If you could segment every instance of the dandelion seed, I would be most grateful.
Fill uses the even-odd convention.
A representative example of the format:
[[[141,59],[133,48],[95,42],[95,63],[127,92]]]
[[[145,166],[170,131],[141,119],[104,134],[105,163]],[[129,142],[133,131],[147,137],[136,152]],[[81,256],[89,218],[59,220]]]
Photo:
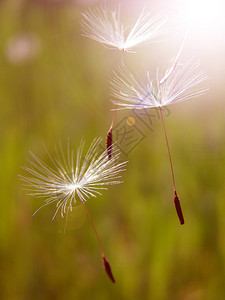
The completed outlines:
[[[196,97],[205,93],[208,89],[200,86],[208,77],[202,72],[198,71],[199,67],[199,63],[192,60],[183,65],[179,64],[176,59],[174,64],[167,69],[164,76],[160,80],[158,70],[157,73],[156,80],[152,81],[150,78],[149,72],[147,72],[147,79],[145,83],[143,83],[137,80],[128,69],[124,70],[123,78],[120,77],[119,72],[114,72],[114,78],[112,81],[112,95],[117,99],[112,101],[117,105],[116,110],[123,109],[142,109],[158,107],[160,111],[162,123],[166,141],[168,152],[171,170],[174,189],[174,202],[177,214],[179,218],[181,225],[184,224],[184,220],[179,198],[177,195],[172,160],[167,135],[162,112],[162,107],[171,104],[183,101]]]
[[[112,185],[122,183],[120,172],[125,171],[126,162],[119,163],[118,160],[120,153],[114,144],[110,146],[114,151],[114,153],[108,161],[108,154],[106,149],[101,155],[98,152],[102,138],[95,138],[83,160],[83,152],[84,142],[82,142],[77,153],[76,164],[74,160],[74,153],[70,149],[68,144],[68,149],[67,158],[64,154],[61,145],[59,150],[55,149],[55,156],[49,156],[53,166],[50,166],[41,161],[38,157],[31,153],[32,159],[24,169],[28,175],[26,176],[20,176],[24,183],[25,188],[29,191],[30,195],[45,198],[45,204],[38,209],[35,213],[44,206],[54,203],[56,203],[56,210],[52,219],[54,219],[56,215],[60,210],[62,217],[70,211],[72,211],[73,206],[79,201],[84,206],[93,227],[101,249],[103,264],[106,272],[110,279],[114,282],[113,275],[108,272],[112,269],[106,266],[105,261],[108,262],[105,256],[101,242],[95,226],[85,203],[90,198],[101,194],[100,190],[107,189],[106,185]]]
[[[112,126],[107,134],[106,143],[106,147],[109,160],[110,158],[111,160],[112,154],[112,142],[113,144],[112,137]]]
[[[133,27],[126,27],[121,23],[120,18],[120,10],[110,12],[106,9],[101,6],[92,10],[90,8],[83,13],[83,18],[81,21],[83,31],[83,35],[99,42],[108,47],[126,51],[131,53],[133,48],[144,43],[152,41],[156,41],[163,32],[161,28],[165,23],[165,19],[163,19],[158,15],[151,17],[149,13],[144,13],[144,11],[141,13]]]
[[[150,17],[151,14],[142,12],[133,27],[126,27],[121,23],[120,18],[120,10],[110,12],[106,9],[101,6],[92,10],[90,8],[83,13],[83,18],[81,21],[83,31],[83,35],[99,42],[108,47],[112,48],[116,48],[122,51],[121,68],[121,77],[122,77],[124,62],[124,52],[133,52],[133,48],[147,42],[151,42],[156,41],[163,32],[161,28],[166,21],[158,15],[154,17]],[[112,132],[115,120],[116,115],[116,111],[115,109],[113,116],[112,122],[106,139],[106,144],[108,145],[108,136],[110,133],[111,141],[113,141],[113,137]],[[111,155],[109,150],[108,156],[109,160]]]
[[[106,272],[109,277],[114,284],[115,282],[115,281],[114,277],[112,273],[111,267],[109,262],[105,257],[101,258],[103,259],[103,264]]]
[[[174,193],[174,203],[178,217],[180,221],[181,226],[182,225],[184,224],[184,220],[183,213],[181,207],[179,198],[176,191]]]

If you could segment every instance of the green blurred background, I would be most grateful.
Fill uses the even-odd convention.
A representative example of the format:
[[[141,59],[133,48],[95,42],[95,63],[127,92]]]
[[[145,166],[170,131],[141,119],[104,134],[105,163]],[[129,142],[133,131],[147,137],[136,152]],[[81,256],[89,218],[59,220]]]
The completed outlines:
[[[180,226],[174,209],[172,183],[167,152],[161,123],[155,112],[150,129],[131,112],[118,112],[116,125],[127,125],[126,119],[132,116],[143,139],[122,156],[130,161],[127,170],[123,175],[124,184],[112,187],[97,199],[91,199],[87,204],[103,243],[106,255],[111,263],[117,283],[113,285],[104,273],[99,248],[92,227],[83,210],[79,207],[75,208],[69,219],[67,233],[63,234],[64,222],[59,216],[52,222],[55,205],[44,208],[33,218],[32,213],[43,204],[42,200],[27,196],[18,177],[24,171],[20,168],[25,165],[31,151],[45,161],[46,157],[43,140],[51,154],[59,140],[66,148],[68,136],[74,148],[78,146],[83,136],[88,147],[95,136],[106,136],[112,118],[109,81],[114,67],[119,64],[121,54],[117,51],[107,49],[93,41],[82,37],[79,21],[85,7],[82,2],[9,0],[0,2],[0,135],[1,139],[0,156],[0,189],[1,193],[0,210],[0,299],[160,299],[198,300],[203,299],[225,299],[225,195],[224,180],[225,176],[224,103],[224,66],[224,31],[220,38],[199,38],[195,31],[191,32],[183,53],[183,59],[193,56],[200,59],[202,67],[209,76],[209,93],[200,98],[169,107],[170,114],[165,118],[174,164],[177,187],[181,200],[186,222],[185,226]],[[126,54],[125,59],[127,65],[138,72],[150,66],[154,73],[157,66],[166,67],[169,59],[175,55],[184,34],[181,29],[177,34],[168,33],[168,38],[161,44],[151,44],[137,50],[137,54]],[[138,0],[138,10],[126,1],[122,1],[122,8],[129,18],[135,18],[145,3]],[[163,1],[155,1],[157,10],[165,6]]]

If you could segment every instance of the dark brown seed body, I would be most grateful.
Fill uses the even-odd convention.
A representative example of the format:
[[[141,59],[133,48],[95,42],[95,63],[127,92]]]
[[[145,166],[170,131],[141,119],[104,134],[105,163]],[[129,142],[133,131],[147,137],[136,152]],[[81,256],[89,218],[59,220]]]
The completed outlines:
[[[102,258],[105,271],[110,279],[111,279],[112,282],[115,283],[115,281],[114,277],[112,273],[111,267],[109,262],[103,255]]]
[[[175,190],[174,197],[174,202],[177,214],[180,221],[180,224],[183,225],[185,223],[184,220],[182,209],[181,207],[179,198],[176,191]]]
[[[113,140],[112,135],[112,128],[110,128],[109,133],[108,131],[106,141],[106,145],[108,157],[110,160],[112,156],[112,144]]]

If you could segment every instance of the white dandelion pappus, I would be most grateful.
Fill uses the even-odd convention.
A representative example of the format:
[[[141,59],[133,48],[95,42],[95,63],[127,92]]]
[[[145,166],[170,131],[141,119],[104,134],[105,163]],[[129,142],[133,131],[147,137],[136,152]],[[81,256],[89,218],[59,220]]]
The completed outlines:
[[[96,197],[98,194],[101,195],[100,190],[107,189],[106,185],[112,185],[121,183],[120,178],[121,177],[120,172],[125,170],[126,162],[118,163],[118,159],[121,154],[114,144],[113,146],[114,154],[110,160],[108,160],[107,149],[102,154],[98,154],[99,146],[101,142],[102,138],[95,138],[83,160],[82,160],[84,141],[83,140],[77,153],[76,163],[74,163],[74,153],[68,148],[67,159],[65,156],[61,146],[60,149],[60,153],[56,148],[54,157],[49,155],[53,166],[51,167],[40,160],[38,157],[31,153],[33,160],[29,160],[29,165],[23,169],[29,174],[26,176],[20,176],[25,183],[24,185],[26,190],[30,191],[30,195],[46,198],[45,204],[38,209],[35,213],[41,208],[52,203],[56,202],[56,211],[53,217],[54,218],[59,210],[61,210],[61,216],[68,212],[68,210],[72,211],[73,204],[75,204],[78,199],[84,204],[89,197]]]
[[[155,41],[159,36],[162,32],[161,28],[165,21],[158,15],[151,17],[149,13],[145,13],[142,11],[135,24],[130,28],[124,26],[124,24],[121,24],[120,17],[120,9],[117,11],[108,12],[107,9],[101,6],[92,10],[90,8],[83,13],[83,19],[81,20],[81,24],[83,31],[83,35],[99,42],[106,46],[129,52],[135,47],[146,42]]]
[[[123,78],[118,74],[121,72],[114,72],[114,77],[111,83],[112,91],[112,95],[117,100],[112,100],[113,104],[117,104],[116,110],[125,109],[143,109],[163,106],[187,100],[204,94],[209,88],[201,87],[201,83],[208,79],[207,75],[203,72],[198,70],[199,68],[199,62],[195,62],[191,59],[186,64],[182,65],[177,62],[167,69],[164,76],[160,80],[159,78],[158,70],[155,81],[150,79],[150,72],[147,71],[145,83],[141,82],[135,78],[131,72],[126,68],[123,73]]]

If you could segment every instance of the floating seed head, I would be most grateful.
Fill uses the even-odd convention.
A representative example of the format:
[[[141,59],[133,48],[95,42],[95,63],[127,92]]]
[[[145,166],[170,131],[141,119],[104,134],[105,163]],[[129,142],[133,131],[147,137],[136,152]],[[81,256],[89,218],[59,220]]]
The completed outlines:
[[[199,68],[199,63],[191,60],[186,63],[187,64],[182,65],[178,63],[167,69],[164,76],[160,80],[159,78],[158,71],[154,81],[150,79],[150,73],[147,72],[146,80],[142,82],[136,79],[130,71],[126,68],[123,73],[123,78],[121,78],[119,71],[114,73],[114,77],[111,83],[113,97],[117,100],[112,100],[117,106],[116,110],[125,109],[143,109],[163,106],[187,100],[203,94],[209,89],[201,86],[201,85],[207,78],[206,74],[198,70]]]
[[[133,26],[134,27],[126,27],[121,23],[120,18],[120,10],[110,12],[106,9],[101,6],[92,10],[90,8],[83,13],[83,19],[81,20],[81,24],[83,31],[83,35],[99,42],[108,47],[131,52],[133,48],[141,44],[157,40],[162,32],[161,28],[165,21],[158,15],[154,17],[150,17],[150,14],[142,12]]]
[[[116,146],[112,144],[113,154],[110,160],[108,160],[108,148],[103,153],[99,154],[99,148],[102,138],[95,138],[85,156],[83,156],[83,150],[84,142],[82,142],[77,153],[76,161],[74,161],[74,155],[72,150],[71,152],[68,146],[67,158],[63,152],[62,147],[58,150],[56,148],[54,156],[49,155],[52,165],[50,166],[41,161],[38,157],[31,153],[32,158],[24,169],[28,175],[19,177],[25,182],[25,187],[33,196],[46,198],[44,206],[52,203],[56,203],[56,210],[53,219],[60,209],[62,218],[69,209],[71,211],[74,204],[78,201],[84,202],[91,197],[95,197],[99,194],[101,194],[100,190],[107,189],[106,185],[112,185],[121,183],[120,179],[121,177],[120,172],[124,171],[125,169],[126,162],[118,163],[118,160],[120,153]]]

